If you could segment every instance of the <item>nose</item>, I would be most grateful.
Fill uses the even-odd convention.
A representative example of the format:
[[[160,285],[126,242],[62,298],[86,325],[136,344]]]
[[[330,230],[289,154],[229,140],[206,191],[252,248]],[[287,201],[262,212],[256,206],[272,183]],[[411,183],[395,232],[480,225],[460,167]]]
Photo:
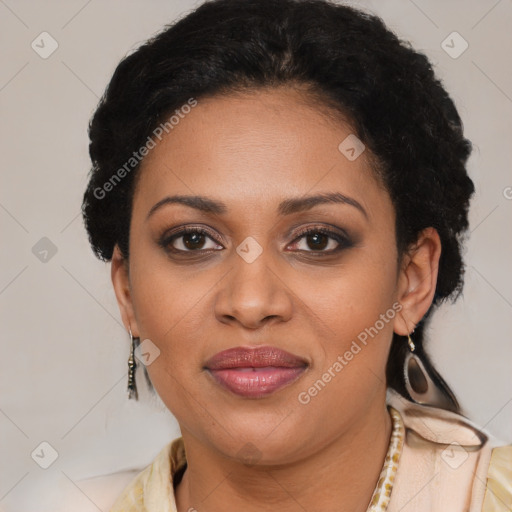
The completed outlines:
[[[271,322],[286,322],[291,318],[293,307],[293,294],[285,281],[285,277],[280,270],[279,265],[273,262],[269,251],[263,251],[254,261],[246,260],[238,254],[234,254],[232,269],[221,283],[215,301],[215,314],[218,320],[223,323],[238,323],[248,329],[258,329]]]

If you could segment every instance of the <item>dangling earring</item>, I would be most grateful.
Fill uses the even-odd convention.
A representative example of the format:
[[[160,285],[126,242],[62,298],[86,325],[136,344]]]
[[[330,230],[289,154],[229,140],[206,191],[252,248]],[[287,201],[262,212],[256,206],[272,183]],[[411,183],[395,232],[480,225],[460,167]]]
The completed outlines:
[[[428,391],[428,381],[426,377],[427,373],[419,357],[414,352],[416,347],[411,338],[410,333],[407,336],[410,350],[405,357],[404,371],[405,385],[407,391],[413,400],[418,403],[425,403],[424,399],[425,395]]]
[[[414,352],[415,348],[415,346],[411,338],[410,334],[408,334],[408,343],[411,352]]]
[[[137,338],[134,338],[132,334],[131,329],[129,329],[130,337],[130,353],[128,361],[128,385],[127,389],[128,393],[128,398],[138,400],[138,396],[135,378],[135,373],[137,368],[137,364],[134,356],[135,344]]]
[[[452,410],[452,404],[432,379],[418,354],[414,352],[416,348],[411,338],[410,334],[408,334],[408,342],[410,350],[405,357],[404,370],[404,377],[406,389],[413,401],[419,404],[425,405]]]

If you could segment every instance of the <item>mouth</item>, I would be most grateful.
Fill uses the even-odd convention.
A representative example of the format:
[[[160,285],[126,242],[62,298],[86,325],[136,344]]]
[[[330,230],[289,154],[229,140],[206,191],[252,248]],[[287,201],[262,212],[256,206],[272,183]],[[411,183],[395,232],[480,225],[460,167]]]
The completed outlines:
[[[249,398],[262,398],[272,394],[296,381],[305,371],[309,365],[305,359],[275,347],[266,346],[256,348],[238,347],[220,352],[208,360],[203,368],[212,376],[215,383],[237,395]]]

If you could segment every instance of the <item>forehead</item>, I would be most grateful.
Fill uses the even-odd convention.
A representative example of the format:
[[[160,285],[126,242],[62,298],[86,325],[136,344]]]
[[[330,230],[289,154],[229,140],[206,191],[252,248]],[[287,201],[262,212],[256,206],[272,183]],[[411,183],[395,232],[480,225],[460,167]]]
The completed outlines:
[[[300,91],[283,87],[240,94],[217,96],[198,100],[197,105],[181,118],[171,131],[162,138],[143,160],[134,199],[134,211],[142,208],[147,210],[165,195],[175,193],[206,195],[218,198],[234,206],[257,208],[273,207],[285,197],[298,196],[319,191],[337,191],[347,195],[358,196],[362,203],[375,203],[380,196],[387,196],[372,171],[365,150],[358,158],[350,160],[340,148],[340,144],[354,136],[352,127],[339,116],[327,115],[326,109]],[[385,201],[390,198],[380,197]]]

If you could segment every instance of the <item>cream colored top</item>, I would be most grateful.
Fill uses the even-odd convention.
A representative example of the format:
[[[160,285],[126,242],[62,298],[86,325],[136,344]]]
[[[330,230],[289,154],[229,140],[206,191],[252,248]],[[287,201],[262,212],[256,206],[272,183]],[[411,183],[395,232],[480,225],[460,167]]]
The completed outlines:
[[[390,389],[388,395],[388,408],[394,424],[388,450],[379,479],[366,512],[510,512],[512,508],[512,445],[504,445],[484,432],[463,416],[439,409],[411,403]],[[177,512],[174,489],[186,468],[186,455],[182,437],[166,445],[152,463],[137,475],[119,496],[110,512]]]

